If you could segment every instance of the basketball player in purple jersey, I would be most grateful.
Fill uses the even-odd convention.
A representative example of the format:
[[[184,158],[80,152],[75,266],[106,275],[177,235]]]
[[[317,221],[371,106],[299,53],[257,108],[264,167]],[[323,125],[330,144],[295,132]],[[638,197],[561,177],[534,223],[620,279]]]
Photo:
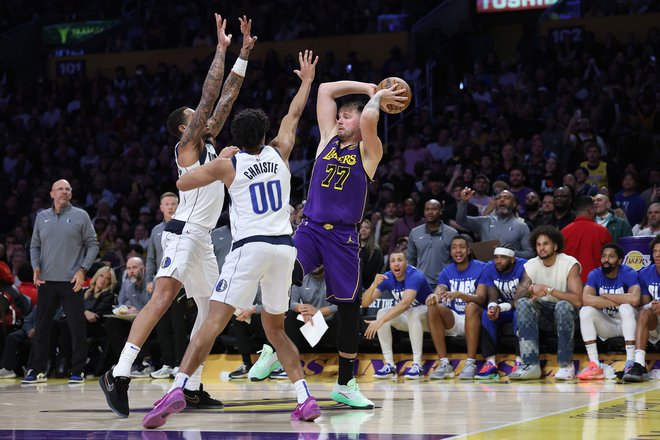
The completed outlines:
[[[375,173],[383,154],[382,143],[377,134],[377,126],[381,105],[391,104],[402,108],[407,98],[401,95],[405,89],[394,90],[395,86],[377,91],[374,84],[349,81],[340,81],[320,84],[317,99],[317,115],[321,136],[312,173],[308,199],[304,209],[304,218],[293,239],[298,252],[294,282],[324,264],[328,300],[338,305],[339,323],[338,345],[339,359],[339,378],[331,394],[333,400],[357,408],[374,408],[373,403],[361,394],[353,375],[360,334],[359,323],[361,285],[358,229],[363,216],[367,200],[367,188]],[[365,94],[371,98],[366,105],[356,101],[347,102],[338,109],[335,99],[350,94]]]

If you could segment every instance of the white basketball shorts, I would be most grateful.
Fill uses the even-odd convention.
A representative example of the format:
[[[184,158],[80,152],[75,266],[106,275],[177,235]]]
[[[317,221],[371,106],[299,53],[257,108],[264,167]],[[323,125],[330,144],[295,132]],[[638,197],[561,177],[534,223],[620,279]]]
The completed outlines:
[[[172,232],[164,232],[162,236],[163,256],[160,266],[155,278],[164,277],[172,277],[181,282],[185,288],[187,297],[209,297],[213,292],[213,286],[219,275],[217,261],[213,252],[210,230],[194,224],[186,224],[180,235]]]
[[[290,245],[265,243],[257,241],[248,243],[231,251],[227,256],[211,299],[230,305],[235,308],[247,308],[252,306],[255,298],[258,286],[261,285],[262,301],[263,310],[271,314],[282,314],[289,310],[289,295],[292,279],[292,273],[297,253],[296,248]]]

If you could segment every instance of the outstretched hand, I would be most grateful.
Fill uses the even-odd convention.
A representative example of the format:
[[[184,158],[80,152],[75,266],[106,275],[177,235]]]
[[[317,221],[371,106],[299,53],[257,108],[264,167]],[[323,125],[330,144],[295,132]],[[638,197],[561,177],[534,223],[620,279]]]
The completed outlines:
[[[470,200],[471,200],[475,193],[475,191],[468,187],[465,187],[461,192],[461,200],[466,202]]]
[[[240,29],[243,36],[243,40],[242,45],[241,52],[246,51],[250,51],[254,46],[256,42],[258,37],[250,35],[251,31],[251,27],[252,21],[244,15],[242,18],[240,16],[238,19],[240,23]]]
[[[239,148],[235,146],[230,146],[223,148],[220,152],[218,156],[220,158],[230,158],[234,156],[240,152]]]
[[[226,24],[226,19],[223,20],[220,14],[215,14],[217,32],[218,40],[218,45],[225,48],[228,47],[231,42],[231,34],[227,35],[225,34]]]
[[[304,82],[306,81],[311,83],[314,79],[315,75],[315,69],[319,58],[318,56],[314,57],[312,50],[305,50],[304,54],[301,52],[299,52],[299,58],[300,70],[294,70],[294,73]]]

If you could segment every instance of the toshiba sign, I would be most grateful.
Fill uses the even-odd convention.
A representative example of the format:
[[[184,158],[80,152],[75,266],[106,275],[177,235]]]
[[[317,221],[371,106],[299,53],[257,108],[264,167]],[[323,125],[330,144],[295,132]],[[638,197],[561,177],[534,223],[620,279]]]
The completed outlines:
[[[516,11],[538,9],[543,9],[555,5],[558,0],[477,0],[477,12],[482,13]]]

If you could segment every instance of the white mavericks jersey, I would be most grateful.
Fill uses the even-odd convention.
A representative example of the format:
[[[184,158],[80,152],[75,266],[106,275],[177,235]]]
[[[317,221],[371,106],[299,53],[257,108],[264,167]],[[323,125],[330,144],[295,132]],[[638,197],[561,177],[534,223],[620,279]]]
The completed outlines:
[[[289,219],[289,207],[291,175],[280,154],[275,148],[265,145],[257,156],[241,151],[232,159],[237,173],[228,191],[231,197],[230,218],[233,243],[251,236],[274,236],[291,235],[293,231]]]
[[[214,181],[209,185],[188,191],[179,191],[179,204],[173,217],[174,219],[189,223],[195,224],[211,230],[215,227],[221,213],[224,201],[224,187],[222,181]],[[215,149],[211,144],[206,143],[205,148],[201,150],[199,160],[192,165],[187,167],[180,166],[178,162],[178,150],[179,144],[177,143],[175,150],[175,159],[177,164],[179,177],[192,170],[216,158],[217,156]]]

